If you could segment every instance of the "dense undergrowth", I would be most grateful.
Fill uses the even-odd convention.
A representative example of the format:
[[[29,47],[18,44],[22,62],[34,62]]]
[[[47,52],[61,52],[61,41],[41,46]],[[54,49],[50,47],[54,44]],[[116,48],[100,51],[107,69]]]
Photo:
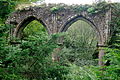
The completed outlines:
[[[59,37],[60,37],[66,34],[67,33],[49,35],[43,30],[45,29],[41,29],[42,31],[38,33],[33,33],[35,34],[29,33],[25,33],[26,35],[31,34],[33,35],[26,36],[28,37],[26,39],[20,40],[21,44],[13,45],[12,46],[9,40],[9,30],[12,25],[8,25],[4,23],[7,17],[14,9],[13,5],[15,5],[14,1],[10,0],[6,0],[9,4],[10,5],[5,5],[5,4],[1,5],[0,6],[0,7],[2,11],[0,11],[0,79],[3,80],[120,80],[120,49],[120,33],[120,5],[119,3],[113,4],[110,6],[114,9],[112,9],[112,19],[111,23],[112,29],[111,28],[113,34],[110,41],[109,40],[108,47],[104,50],[106,50],[106,54],[104,58],[104,63],[105,61],[106,65],[101,67],[96,65],[97,66],[91,65],[85,65],[85,64],[81,66],[76,61],[75,59],[79,59],[78,57],[74,56],[73,52],[76,52],[76,54],[81,53],[76,51],[79,50],[80,46],[77,42],[72,43],[69,38],[71,36],[67,36],[65,40],[64,45],[61,45],[57,43]],[[63,49],[60,55],[60,61],[53,62],[52,57],[53,56],[51,56],[56,48],[61,48]],[[93,13],[103,8],[102,6],[106,5],[108,3],[99,3],[97,8],[93,7],[89,9],[88,8],[89,12]],[[71,58],[74,58],[74,62],[73,59],[71,62]],[[6,6],[7,7],[2,7],[2,6],[4,5]],[[72,45],[75,47],[70,47]],[[30,29],[26,30],[29,31]],[[67,54],[62,54],[65,53]]]

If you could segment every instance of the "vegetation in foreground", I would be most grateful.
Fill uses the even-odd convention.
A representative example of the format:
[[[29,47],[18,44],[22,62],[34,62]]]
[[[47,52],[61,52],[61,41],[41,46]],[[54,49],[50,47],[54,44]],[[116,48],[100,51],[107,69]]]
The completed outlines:
[[[103,66],[103,67],[92,65],[87,65],[83,64],[81,67],[79,63],[82,60],[78,61],[78,63],[76,59],[82,59],[78,57],[77,57],[72,54],[73,50],[77,54],[81,52],[77,51],[82,48],[80,45],[77,45],[77,41],[73,42],[75,44],[67,45],[71,43],[72,39],[69,38],[71,38],[73,34],[67,33],[70,36],[66,36],[64,44],[62,47],[63,50],[61,50],[60,55],[64,60],[61,59],[59,62],[53,62],[51,56],[53,52],[53,50],[57,48],[62,48],[60,47],[62,46],[57,43],[57,39],[61,36],[66,35],[64,34],[56,34],[50,35],[46,34],[46,33],[43,28],[42,28],[40,32],[32,34],[33,33],[24,33],[26,38],[22,40],[21,44],[17,45],[11,45],[9,39],[8,41],[9,35],[8,36],[9,30],[9,28],[13,26],[5,24],[4,23],[9,13],[12,12],[15,4],[14,1],[8,0],[6,1],[10,3],[10,4],[5,7],[1,7],[4,5],[0,5],[0,7],[2,11],[0,11],[0,79],[3,80],[119,80],[120,78],[120,52],[119,48],[120,48],[119,40],[120,16],[120,4],[118,4],[114,5],[115,9],[111,12],[113,12],[111,26],[115,27],[113,29],[114,33],[109,43],[109,47],[106,48],[106,53],[107,53],[104,59],[104,60],[108,62],[109,61],[110,66]],[[29,32],[30,28],[29,28],[25,30]],[[30,26],[35,27],[37,27],[31,24],[30,25]],[[76,28],[70,27],[74,29],[70,29],[70,30],[74,30]],[[73,60],[70,58],[72,55]],[[89,48],[88,46],[88,50],[92,50]],[[84,39],[83,42],[85,44]],[[69,46],[73,45],[73,47]],[[81,42],[78,43],[81,44]]]

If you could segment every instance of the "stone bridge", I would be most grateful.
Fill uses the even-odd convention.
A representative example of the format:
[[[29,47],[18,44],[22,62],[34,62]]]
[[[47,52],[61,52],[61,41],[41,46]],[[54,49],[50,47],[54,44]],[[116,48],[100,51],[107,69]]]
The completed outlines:
[[[11,29],[11,35],[15,37],[20,37],[23,30],[31,21],[36,20],[37,20],[45,26],[49,34],[61,32],[65,32],[70,26],[72,24],[78,20],[82,20],[88,23],[89,23],[96,33],[98,38],[98,46],[101,47],[106,45],[108,40],[109,40],[110,34],[110,28],[109,23],[111,20],[111,14],[110,10],[108,10],[93,14],[90,14],[87,10],[79,11],[74,10],[73,7],[69,6],[63,7],[59,7],[59,8],[56,6],[46,5],[48,6],[40,7],[31,7],[25,8],[21,10],[17,10],[17,11],[12,13],[9,17],[6,22],[7,24],[11,24],[15,26],[15,27]],[[103,50],[100,50],[99,53],[100,54],[99,58],[101,58],[104,54]],[[102,64],[101,62],[98,64]]]

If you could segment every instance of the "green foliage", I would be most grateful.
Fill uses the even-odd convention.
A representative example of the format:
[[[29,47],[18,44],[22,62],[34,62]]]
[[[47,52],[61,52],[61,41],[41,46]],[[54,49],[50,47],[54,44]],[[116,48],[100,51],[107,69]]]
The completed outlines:
[[[95,70],[95,67],[93,68],[98,77],[98,79],[103,80],[119,80],[120,78],[120,62],[119,64],[120,60],[120,40],[119,42],[120,36],[120,29],[119,31],[120,25],[120,14],[119,16],[120,12],[120,4],[118,3],[117,3],[113,5],[112,14],[111,29],[112,36],[110,41],[109,43],[109,47],[104,50],[106,50],[106,54],[104,58],[104,60],[106,64],[106,65],[110,65],[109,66],[105,66],[101,68],[97,68],[97,66]],[[99,71],[100,70],[102,71]]]
[[[8,39],[7,41],[8,37],[8,31],[11,26],[9,25],[4,24],[0,24],[0,34],[1,32],[0,39],[0,79],[9,80],[13,79],[12,80],[19,78],[18,77],[20,76],[18,76],[13,73],[14,74],[9,74],[8,71],[9,70],[5,68],[8,66],[9,62],[12,62],[10,60],[6,59],[7,55],[9,54],[11,50],[13,50],[13,46],[12,48],[8,43]],[[13,53],[18,51],[16,50],[15,50],[13,51],[11,52]]]
[[[58,64],[55,63],[47,69],[48,74],[48,78],[46,80],[50,79],[53,80],[66,80],[66,77],[64,75],[68,74],[69,68],[65,66],[61,65],[57,63]]]
[[[13,12],[15,10],[16,6],[17,5],[22,3],[26,3],[35,2],[39,0],[0,0],[0,22],[2,22],[2,24],[9,15],[9,13]]]
[[[97,4],[95,4],[87,9],[88,13],[90,14],[94,14],[102,12],[106,12],[104,11],[109,10],[112,4],[109,4],[109,3],[102,1],[104,2],[101,2]]]
[[[34,30],[40,29],[38,30],[40,30],[39,33],[33,35],[33,33],[28,33],[29,36],[28,37],[26,40],[22,40],[22,44],[21,44],[17,46],[13,45],[13,46],[11,45],[7,42],[9,29],[11,26],[4,24],[0,24],[0,59],[0,79],[5,80],[27,80],[32,79],[49,80],[47,79],[55,80],[59,80],[63,79],[62,75],[67,73],[67,71],[66,67],[61,65],[58,63],[53,63],[51,59],[51,55],[54,48],[58,47],[57,43],[56,45],[56,40],[58,33],[57,35],[53,35],[49,36],[43,31],[45,30],[41,25],[37,27],[38,28]],[[31,24],[29,25],[31,27],[26,30],[27,31],[28,29],[28,32],[32,30],[36,26]],[[35,23],[36,25],[36,22],[32,22]],[[41,31],[43,32],[40,33],[40,31]],[[55,74],[52,73],[55,72]]]
[[[0,70],[4,70],[3,71],[0,75],[1,79],[5,79],[6,80],[10,79],[15,80],[16,78],[23,79],[35,79],[46,80],[50,79],[55,80],[61,80],[65,77],[62,77],[62,75],[67,73],[67,69],[63,66],[58,63],[53,63],[52,60],[51,56],[53,49],[58,47],[58,46],[55,39],[56,35],[51,35],[51,37],[46,35],[47,34],[41,33],[33,36],[29,36],[29,38],[27,38],[27,41],[23,41],[21,42],[23,43],[18,46],[12,47],[14,46],[4,46],[2,50],[1,49],[2,54],[7,54],[3,57],[5,58],[2,57],[3,60],[0,61],[1,63],[1,67],[5,67]],[[9,62],[11,63],[4,64],[4,62]],[[7,69],[7,71],[5,74],[4,72]],[[1,74],[2,74],[4,73],[4,75],[2,75]],[[3,69],[5,68],[5,70]],[[8,50],[5,50],[6,49]]]
[[[61,55],[64,59],[62,60],[66,60],[76,64],[80,66],[86,65],[90,65],[95,64],[95,62],[93,58],[93,55],[95,51],[97,43],[96,34],[94,31],[94,30],[87,22],[80,20],[78,21],[77,21],[71,25],[67,32],[66,36],[64,38],[64,42],[63,46],[64,44],[62,51],[61,50]]]
[[[3,23],[8,16],[8,14],[12,12],[13,11],[15,7],[15,3],[13,1],[9,0],[0,0],[0,23],[2,21]]]
[[[73,8],[74,11],[77,12],[87,11],[87,9],[88,9],[93,6],[89,5],[83,5],[77,6],[79,5],[74,5]]]
[[[38,34],[44,32],[46,32],[45,34],[47,34],[47,33],[46,28],[39,22],[35,20],[31,22],[25,27],[25,29],[23,31],[23,37],[27,37],[31,35],[34,36],[32,35]]]
[[[117,4],[114,4],[114,6],[112,10],[112,16],[113,14],[111,23],[112,29],[111,27],[112,32],[111,30],[112,34],[113,34],[109,43],[109,48],[106,49],[107,55],[106,53],[105,59],[106,61],[110,61],[110,66],[105,67],[106,71],[105,69],[105,74],[104,74],[107,78],[115,80],[119,80],[120,78],[120,74],[119,76],[120,72],[120,62],[119,64],[120,60],[120,4],[119,3],[115,3]]]
[[[18,45],[10,45],[8,41],[8,36],[10,25],[3,24],[9,13],[13,11],[16,3],[16,0],[2,0],[0,2],[0,10],[1,8],[0,15],[0,79],[5,80],[120,80],[120,50],[119,51],[120,45],[120,40],[119,42],[120,37],[119,33],[120,23],[120,4],[116,4],[108,6],[109,5],[104,2],[96,5],[98,7],[92,6],[88,6],[87,4],[85,8],[84,6],[78,7],[74,7],[76,11],[81,11],[86,10],[91,14],[100,12],[106,10],[111,6],[115,9],[112,9],[112,20],[111,24],[113,32],[114,33],[109,44],[109,49],[108,47],[106,51],[107,53],[105,57],[105,61],[110,61],[110,66],[105,66],[101,67],[95,66],[82,66],[81,68],[81,65],[87,65],[91,64],[92,56],[94,52],[96,45],[96,41],[95,35],[91,32],[95,32],[90,28],[92,26],[83,23],[83,27],[78,29],[78,28],[74,27],[80,25],[81,24],[73,24],[73,27],[69,28],[68,33],[67,31],[67,36],[64,36],[64,41],[62,46],[59,46],[57,42],[59,37],[65,35],[63,34],[55,34],[48,36],[48,34],[46,34],[45,29],[42,25],[35,21],[32,22],[24,29],[23,34],[26,38],[25,40],[22,40],[22,43]],[[53,62],[51,56],[52,53],[55,48],[59,48],[62,47],[61,54],[61,61],[59,62]],[[50,10],[54,12],[65,9],[62,7],[53,7]],[[17,0],[19,2],[25,2],[29,0],[27,0]],[[85,29],[85,26],[89,26],[87,27]]]
[[[97,73],[95,73],[89,68],[85,67],[81,67],[77,66],[74,64],[70,64],[69,71],[69,72],[66,76],[65,74],[66,80],[98,80],[96,74]]]
[[[59,11],[64,10],[64,9],[66,5],[64,4],[59,4],[61,5],[56,5],[51,8],[50,9],[51,12],[54,13],[58,12]]]
[[[61,11],[61,10],[65,10],[65,8],[68,8],[75,12],[79,12],[77,13],[84,11],[88,12],[91,16],[91,14],[96,14],[101,12],[101,13],[106,11],[107,10],[111,9],[109,8],[114,8],[114,4],[105,2],[104,0],[103,2],[101,2],[97,4],[87,5],[88,4],[84,5],[72,5],[68,7],[66,7],[68,6],[64,4],[52,5],[51,9],[50,7],[51,12],[55,13]]]
[[[54,7],[50,9],[53,13],[54,12],[60,9],[56,7]]]
[[[10,25],[2,24],[0,24],[0,62],[4,61],[5,58],[7,53],[9,52],[9,51],[7,47],[8,45],[7,41],[8,43],[8,31],[10,27]]]
[[[104,58],[104,62],[108,63],[108,60],[110,65],[108,67],[108,64],[104,64],[106,65],[101,67],[95,66],[90,66],[89,68],[92,72],[96,74],[98,80],[119,80],[120,78],[120,62],[119,64],[120,60],[120,53],[119,55],[120,51],[119,49],[113,49],[107,48],[105,49],[107,53]]]
[[[105,58],[106,60],[110,60],[110,63],[111,65],[107,67],[106,72],[106,74],[108,77],[111,76],[111,78],[119,80],[120,78],[120,62],[119,64],[120,60],[120,50],[118,49],[108,49],[106,50],[110,53],[106,54]]]
[[[111,10],[113,17],[112,15],[111,27],[112,25],[111,30],[112,28],[111,32],[114,33],[113,36],[114,38],[115,36],[114,35],[118,32],[120,31],[119,29],[120,27],[120,6],[119,8],[120,4],[120,3],[117,3],[113,4],[112,12]],[[117,37],[117,36],[116,35],[116,37]]]

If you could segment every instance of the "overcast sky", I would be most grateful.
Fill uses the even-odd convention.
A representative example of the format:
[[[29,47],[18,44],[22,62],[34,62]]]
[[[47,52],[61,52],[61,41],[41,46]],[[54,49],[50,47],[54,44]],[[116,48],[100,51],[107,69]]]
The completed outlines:
[[[72,4],[91,4],[96,1],[94,0],[45,0],[46,3],[59,3]],[[120,0],[110,0],[113,2],[120,2]],[[109,0],[105,0],[107,1]]]

